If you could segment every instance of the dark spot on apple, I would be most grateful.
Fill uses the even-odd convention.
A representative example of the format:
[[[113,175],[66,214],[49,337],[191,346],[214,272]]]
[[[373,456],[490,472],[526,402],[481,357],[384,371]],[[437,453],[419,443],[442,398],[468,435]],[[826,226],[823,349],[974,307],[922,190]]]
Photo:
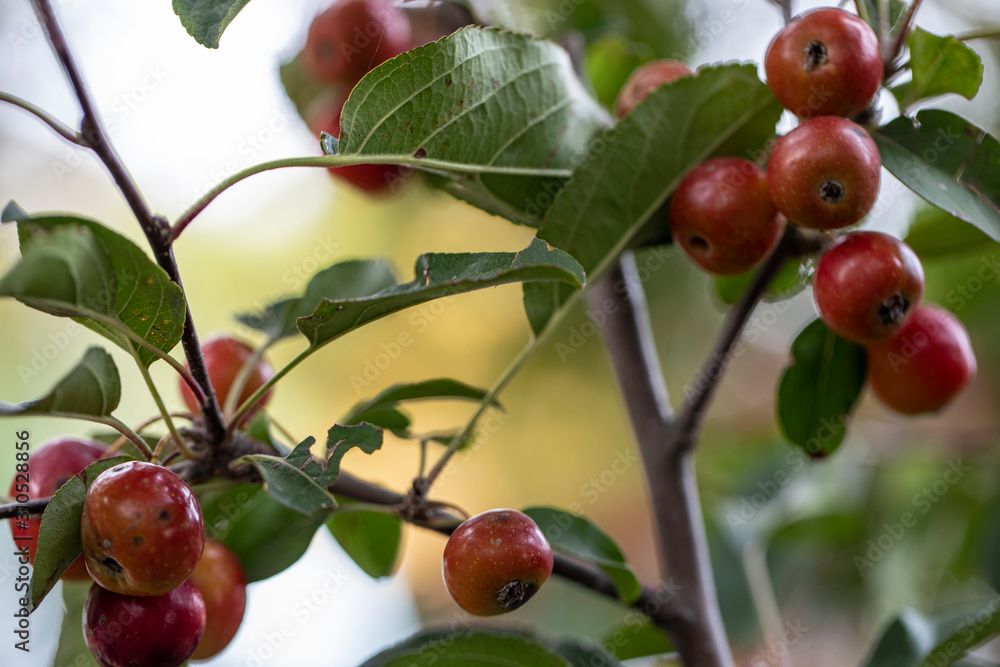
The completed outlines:
[[[538,587],[521,580],[512,580],[503,585],[498,591],[496,598],[499,605],[504,609],[508,611],[514,610],[520,607],[530,599],[538,589]]]
[[[136,536],[132,538],[132,542],[133,546],[138,547],[142,545],[145,539],[141,536]]]
[[[162,509],[159,514],[158,517],[160,520],[165,522],[170,520],[171,516],[169,511],[165,509]]]
[[[905,317],[911,304],[900,294],[898,293],[893,295],[880,306],[878,313],[881,324],[888,326],[899,324]]]
[[[819,194],[822,200],[828,203],[838,203],[844,200],[846,193],[844,186],[840,182],[833,180],[827,180],[820,184],[819,190]]]
[[[688,238],[688,243],[692,250],[702,252],[707,252],[710,248],[709,242],[703,237],[699,235],[693,235]]]
[[[804,54],[804,71],[810,72],[826,63],[829,59],[829,55],[827,47],[824,43],[818,40],[814,40],[805,47]]]
[[[114,559],[110,557],[106,557],[100,561],[101,566],[108,571],[112,573],[118,574],[123,572],[123,567]]]

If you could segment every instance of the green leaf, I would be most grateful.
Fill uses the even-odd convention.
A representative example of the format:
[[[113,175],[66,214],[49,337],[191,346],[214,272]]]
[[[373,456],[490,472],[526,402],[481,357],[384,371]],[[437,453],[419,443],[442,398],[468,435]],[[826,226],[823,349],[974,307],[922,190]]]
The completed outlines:
[[[87,466],[83,471],[72,477],[53,495],[42,516],[35,561],[30,585],[31,595],[31,609],[36,609],[58,581],[62,574],[82,553],[80,525],[85,494],[95,478],[107,469],[132,459],[126,455],[98,461]]]
[[[661,630],[644,617],[636,616],[615,630],[607,634],[602,644],[618,659],[623,660],[671,653],[674,649],[671,643]]]
[[[81,227],[88,229],[103,248],[111,263],[115,288],[114,314],[121,323],[141,338],[165,353],[170,351],[182,338],[186,314],[186,305],[182,289],[133,242],[95,221],[70,216],[50,216],[30,217],[11,203],[3,211],[4,222],[16,221],[23,247],[42,229],[52,233],[62,228]],[[105,336],[129,352],[136,348],[140,361],[148,367],[158,357],[150,351],[136,344],[116,329],[84,318],[81,323]]]
[[[74,667],[98,667],[90,651],[87,647],[84,638],[81,621],[84,604],[93,582],[71,582],[67,581],[63,583],[62,593],[65,610],[53,665],[70,665]]]
[[[933,667],[939,665],[949,665],[979,644],[1000,632],[1000,613],[997,613],[998,599],[995,595],[990,598],[958,604],[929,615],[925,615],[910,609],[905,610],[891,623],[877,643],[863,667]]]
[[[585,283],[585,275],[577,262],[563,251],[547,248],[544,242],[534,238],[529,247],[517,253],[489,253],[425,254],[417,258],[414,281],[389,288],[368,297],[332,300],[324,298],[312,314],[297,320],[297,327],[315,349],[370,322],[398,311],[436,299],[494,286],[523,281],[562,281],[578,289]]]
[[[931,204],[964,221],[973,224],[995,240],[1000,241],[1000,142],[990,134],[958,116],[944,110],[928,109],[919,112],[914,120],[902,116],[871,133],[878,145],[884,167],[908,187]]]
[[[49,394],[38,400],[14,404],[0,402],[0,416],[27,415],[47,415],[65,417],[107,417],[116,409],[120,401],[121,387],[117,369],[110,355],[100,347],[90,347],[81,362],[63,378]]]
[[[354,424],[367,421],[386,428],[385,424],[371,419],[372,414],[375,418],[389,421],[397,426],[401,425],[404,430],[409,426],[409,419],[395,409],[400,402],[427,399],[466,399],[478,402],[486,396],[486,391],[452,379],[443,378],[414,383],[398,384],[389,387],[371,399],[356,404],[341,421],[346,424]],[[494,400],[493,405],[500,408],[499,402]],[[406,421],[405,426],[399,417]]]
[[[782,376],[777,394],[777,413],[779,425],[786,438],[792,443],[802,448],[813,458],[821,458],[832,454],[844,439],[849,416],[860,396],[865,384],[867,363],[864,347],[840,337],[827,327],[820,319],[815,319],[797,336],[791,347],[792,362]]]
[[[691,169],[714,155],[733,155],[753,157],[772,135],[783,108],[759,79],[754,65],[727,65],[700,69],[697,76],[684,78],[654,91],[625,119],[594,142],[572,179],[559,193],[537,235],[577,259],[591,278],[602,274],[635,239],[645,223],[665,202],[683,176]],[[555,284],[525,285],[525,307],[535,334],[539,334],[554,312],[569,298],[571,292]]]
[[[208,48],[218,48],[221,36],[224,31],[239,12],[248,4],[249,0],[173,0],[173,8],[187,32],[200,44]]]
[[[368,422],[353,426],[334,426],[329,431],[323,459],[317,460],[310,451],[316,440],[310,437],[300,443],[284,458],[267,455],[249,455],[239,459],[253,464],[264,478],[267,493],[286,507],[306,515],[333,509],[337,507],[336,501],[326,488],[338,477],[341,459],[352,448],[357,447],[369,454],[382,447],[383,431]]]
[[[264,479],[266,492],[273,498],[286,507],[305,515],[334,509],[337,505],[332,495],[310,475],[291,464],[285,459],[267,455],[248,455],[238,460],[252,463]]]
[[[390,513],[368,510],[358,510],[347,507],[342,511],[333,515],[326,524],[331,533],[350,558],[369,576],[376,579],[392,575],[397,564],[402,537],[402,524],[398,517]]]
[[[633,602],[641,593],[641,585],[625,559],[620,549],[610,537],[587,519],[554,508],[542,507],[531,507],[522,511],[533,519],[545,535],[553,549],[597,566],[612,579],[622,600],[627,603]]]
[[[407,667],[424,662],[429,657],[434,657],[434,664],[440,667],[465,667],[484,665],[503,665],[511,667],[568,667],[568,663],[562,658],[550,652],[538,642],[519,633],[496,631],[459,627],[452,630],[435,630],[422,632],[380,653],[362,664],[361,667]]]
[[[21,246],[22,258],[0,280],[0,295],[13,297],[28,306],[49,314],[66,317],[84,317],[105,321],[117,319],[115,308],[117,286],[112,263],[106,251],[89,229],[79,226],[68,226],[55,229],[50,233],[37,231]]]
[[[340,141],[323,143],[328,154],[371,157],[375,161],[402,163],[452,177],[445,189],[485,210],[523,224],[536,225],[596,132],[610,125],[610,117],[586,91],[574,72],[569,55],[553,42],[492,28],[473,26],[394,58],[374,69],[354,88],[343,110]]]
[[[327,521],[330,511],[317,512],[307,516],[288,508],[275,500],[258,485],[247,484],[235,487],[204,502],[202,506],[207,532],[230,548],[239,558],[249,583],[266,579],[285,570],[301,558],[307,549],[315,533]]]
[[[909,65],[912,72],[912,81],[893,87],[891,91],[903,110],[920,100],[954,92],[972,101],[983,82],[983,64],[977,52],[953,36],[938,36],[917,27],[908,35],[907,42],[910,53]]]
[[[283,300],[267,307],[259,314],[245,314],[236,317],[241,322],[266,333],[270,343],[297,334],[296,319],[310,315],[324,299],[345,300],[369,296],[394,286],[397,282],[389,265],[385,260],[352,260],[335,264],[318,273],[310,280],[302,297]]]
[[[946,258],[969,253],[982,252],[996,248],[996,242],[976,227],[966,224],[953,216],[937,208],[926,208],[917,213],[904,240],[923,261]]]

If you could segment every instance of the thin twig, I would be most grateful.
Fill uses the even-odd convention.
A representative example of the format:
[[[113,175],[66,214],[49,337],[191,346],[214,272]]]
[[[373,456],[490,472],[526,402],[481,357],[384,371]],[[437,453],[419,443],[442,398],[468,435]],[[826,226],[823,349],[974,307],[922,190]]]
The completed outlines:
[[[89,147],[83,136],[42,109],[31,103],[16,96],[0,92],[0,101],[9,103],[30,113],[47,125],[54,131],[68,141],[82,147]]]
[[[774,277],[800,244],[800,231],[791,228],[779,245],[758,271],[752,282],[727,316],[711,352],[698,372],[679,410],[675,426],[680,438],[680,446],[684,449],[690,449],[696,439],[702,418],[718,384],[726,368],[733,360],[734,347],[757,303]]]
[[[84,82],[83,78],[56,18],[50,0],[32,0],[36,12],[57,57],[72,86],[83,112],[81,133],[88,147],[94,151],[108,170],[143,230],[157,262],[166,272],[170,279],[180,285],[179,271],[172,252],[169,223],[161,217],[153,215],[135,182],[116,153],[104,131],[94,104]],[[189,306],[186,310],[184,332],[182,341],[191,373],[206,395],[201,408],[213,443],[221,443],[226,434],[220,410],[207,374]]]
[[[612,600],[621,601],[617,587],[604,571],[589,564],[561,554],[554,554],[553,574],[582,586]],[[665,630],[675,628],[679,622],[675,600],[677,587],[671,584],[661,587],[642,586],[640,595],[630,606],[648,616],[654,624]],[[329,489],[335,494],[371,504],[397,506],[406,501],[405,496],[361,480],[346,473],[342,473]],[[448,536],[456,526],[410,520],[413,524]]]

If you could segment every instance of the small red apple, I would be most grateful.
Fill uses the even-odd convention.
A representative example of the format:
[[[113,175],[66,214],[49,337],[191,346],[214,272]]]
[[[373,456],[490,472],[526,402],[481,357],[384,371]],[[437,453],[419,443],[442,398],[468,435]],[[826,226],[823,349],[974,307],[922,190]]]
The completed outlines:
[[[615,114],[620,119],[631,113],[632,109],[649,95],[652,91],[661,86],[687,76],[691,76],[695,73],[685,64],[675,60],[667,59],[661,59],[644,64],[634,70],[619,93],[615,106]]]
[[[881,161],[878,147],[864,128],[848,120],[833,116],[820,116],[805,121],[775,143],[767,168],[767,176],[773,201],[788,220],[801,227],[820,230],[840,229],[857,223],[870,211],[878,196]]]
[[[915,308],[896,334],[887,340],[867,347],[868,380],[874,394],[888,407],[899,413],[910,415],[938,411],[948,404],[969,384],[976,372],[976,361],[966,329],[952,313],[934,305],[922,304]]]
[[[247,581],[240,562],[234,553],[218,541],[208,539],[199,562],[188,581],[199,589],[205,604],[207,621],[204,635],[191,657],[192,660],[206,660],[223,651],[233,640],[243,620],[247,597]]]
[[[552,550],[544,535],[532,519],[519,511],[508,509],[497,509],[482,513],[463,522],[450,537],[444,551],[443,574],[446,587],[457,604],[469,613],[482,616],[497,615],[517,609],[530,599],[550,575],[553,567]]]
[[[765,173],[752,161],[734,157],[722,157],[706,161],[687,174],[677,187],[670,204],[670,227],[674,241],[689,258],[702,269],[715,275],[730,275],[742,273],[756,266],[768,256],[780,239],[785,226],[785,219],[780,215],[772,200]]]
[[[224,407],[232,387],[242,367],[254,355],[254,349],[246,343],[228,335],[217,335],[201,344],[202,352],[209,378],[215,391],[220,407]],[[237,406],[248,399],[275,374],[273,368],[265,359],[260,359],[253,368],[236,402]],[[180,380],[179,385],[182,398],[187,406],[192,412],[200,414],[200,407],[193,393],[184,381]],[[249,423],[253,418],[266,404],[270,398],[272,391],[268,390],[254,408],[245,413],[240,422],[241,425]]]
[[[813,282],[813,294],[821,317],[828,326],[841,336],[858,343],[869,344],[884,340],[896,332],[913,307],[919,303],[924,291],[924,272],[918,257],[905,243],[888,234],[870,231],[861,231],[848,234],[824,252],[818,263]]]
[[[877,37],[872,29],[859,17],[838,8],[828,7],[810,11],[800,15],[775,36],[767,50],[764,63],[769,87],[779,102],[802,119],[824,115],[854,116],[864,110],[882,82],[883,66]]]
[[[179,667],[189,658],[203,635],[206,622],[206,609],[200,593],[192,583],[184,582],[172,591],[156,596],[128,596],[107,590],[96,584],[91,587],[85,602],[83,613],[83,631],[86,644],[96,660],[103,667]]]
[[[104,471],[92,483],[85,496],[81,521],[81,539],[87,568],[94,580],[104,588],[126,595],[162,595],[174,589],[188,578],[201,557],[205,539],[204,521],[197,498],[182,479],[164,467],[144,462],[127,462]]]

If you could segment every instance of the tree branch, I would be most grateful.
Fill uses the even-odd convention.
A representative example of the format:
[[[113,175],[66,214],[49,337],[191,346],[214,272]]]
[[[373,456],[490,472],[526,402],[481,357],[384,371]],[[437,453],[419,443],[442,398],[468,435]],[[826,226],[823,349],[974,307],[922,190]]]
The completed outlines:
[[[602,332],[642,456],[653,512],[662,578],[683,583],[674,596],[673,622],[667,628],[686,667],[732,667],[733,661],[721,619],[695,478],[692,452],[702,418],[718,383],[733,357],[736,343],[752,311],[779,269],[789,257],[815,253],[824,247],[825,237],[790,228],[726,319],[709,357],[704,363],[674,418],[663,405],[666,399],[659,359],[652,341],[648,307],[631,251],[622,255],[617,265],[586,293],[592,308],[608,314]]]
[[[153,215],[135,182],[116,153],[103,129],[94,104],[78,67],[53,11],[50,0],[32,0],[36,12],[57,57],[72,86],[83,112],[81,135],[85,145],[95,152],[109,172],[139,223],[148,241],[157,262],[174,282],[181,286],[180,274],[172,251],[169,223],[162,217]],[[182,342],[192,375],[201,387],[206,398],[201,407],[212,442],[221,443],[225,436],[223,418],[206,370],[190,309],[187,307]]]
[[[616,586],[611,578],[600,569],[582,561],[560,554],[554,554],[553,574],[579,585],[600,595],[620,602]],[[398,507],[406,502],[407,496],[372,484],[343,472],[329,488],[332,493],[354,500],[376,505]],[[630,606],[649,617],[654,624],[664,629],[669,629],[677,623],[673,601],[678,587],[672,583],[663,587],[642,586],[640,595]],[[51,498],[30,499],[27,503],[11,503],[0,505],[0,520],[13,518],[26,509],[32,515],[37,517],[41,515]],[[411,524],[448,536],[458,525],[447,525],[439,522],[409,519]],[[180,466],[189,466],[192,462],[183,462]]]
[[[616,307],[603,309],[608,315],[603,331],[605,343],[613,365],[643,460],[652,507],[660,562],[661,578],[683,582],[674,599],[677,622],[665,628],[670,633],[684,664],[689,667],[732,667],[733,661],[721,620],[707,548],[691,458],[688,450],[678,445],[675,422],[661,406],[663,380],[658,357],[653,346],[647,304],[632,253],[627,251],[607,275],[592,286],[586,295],[593,309],[611,301]]]
[[[790,228],[778,246],[757,272],[752,282],[727,316],[711,352],[696,375],[678,412],[675,431],[675,446],[687,451],[693,447],[705,411],[726,368],[732,363],[735,345],[747,321],[767,287],[789,257],[797,251],[797,247],[801,244],[800,233],[796,228]]]

